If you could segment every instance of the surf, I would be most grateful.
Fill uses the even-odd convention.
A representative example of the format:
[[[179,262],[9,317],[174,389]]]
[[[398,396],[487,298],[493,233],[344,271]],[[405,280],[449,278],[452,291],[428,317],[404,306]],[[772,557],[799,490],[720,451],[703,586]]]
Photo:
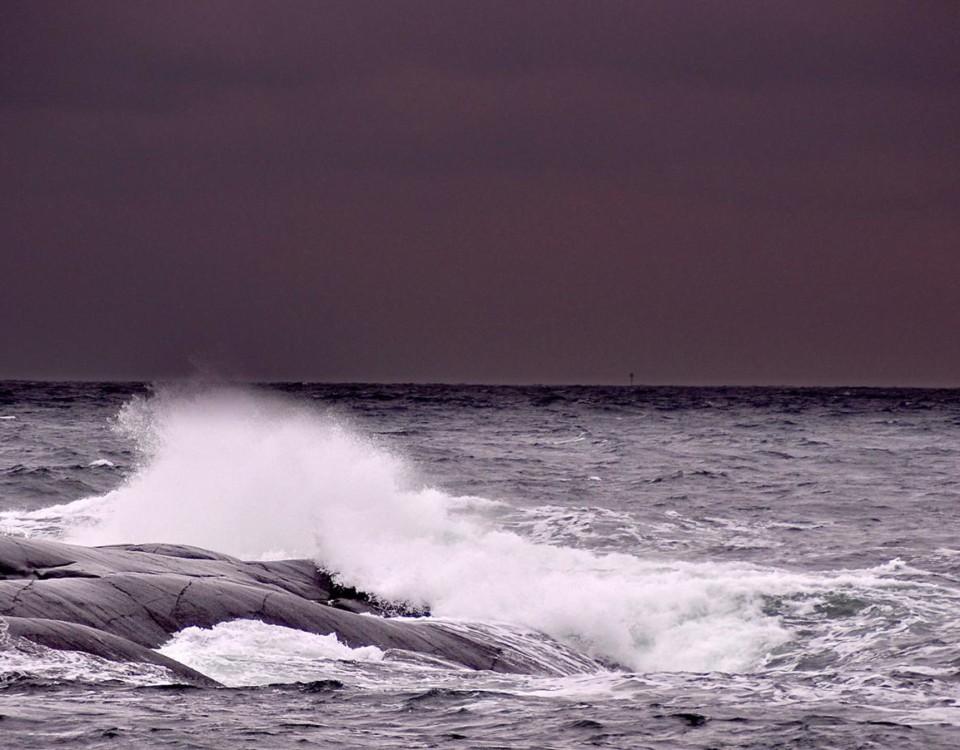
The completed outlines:
[[[199,546],[250,559],[310,557],[344,583],[383,598],[428,609],[435,617],[467,622],[500,623],[539,631],[600,662],[636,671],[750,671],[760,668],[770,653],[792,637],[778,619],[763,612],[764,595],[801,583],[782,571],[741,564],[691,563],[620,553],[605,553],[537,541],[499,527],[483,499],[458,497],[425,483],[405,459],[361,433],[341,417],[321,408],[261,392],[234,388],[160,388],[150,397],[136,397],[122,408],[115,425],[139,447],[139,467],[115,491],[43,511],[63,519],[63,541],[87,545],[166,541]]]

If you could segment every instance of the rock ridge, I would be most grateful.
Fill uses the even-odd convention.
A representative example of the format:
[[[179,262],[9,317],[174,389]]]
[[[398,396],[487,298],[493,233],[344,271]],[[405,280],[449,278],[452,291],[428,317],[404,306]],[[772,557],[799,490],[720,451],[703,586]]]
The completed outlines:
[[[470,668],[516,673],[540,672],[540,666],[520,653],[444,628],[425,619],[385,617],[387,611],[364,594],[338,585],[311,560],[249,562],[197,547],[164,543],[86,547],[49,540],[29,539],[0,535],[0,618],[11,636],[25,638],[50,648],[82,651],[113,660],[161,664],[187,683],[208,686],[215,683],[199,673],[154,651],[180,629],[192,626],[209,627],[233,619],[252,619],[318,634],[334,634],[349,647],[371,646],[415,652]]]

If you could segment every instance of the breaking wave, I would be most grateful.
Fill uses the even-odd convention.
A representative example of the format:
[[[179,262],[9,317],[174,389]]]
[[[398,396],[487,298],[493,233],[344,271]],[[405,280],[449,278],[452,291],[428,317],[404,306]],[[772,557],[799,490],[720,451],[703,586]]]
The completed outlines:
[[[483,499],[457,497],[420,483],[411,467],[401,458],[320,409],[262,393],[226,388],[158,390],[152,397],[132,399],[118,415],[118,426],[135,440],[142,454],[141,465],[115,492],[36,512],[38,528],[58,516],[65,520],[64,540],[87,545],[165,541],[197,545],[248,558],[311,556],[345,583],[387,599],[429,607],[435,617],[505,624],[538,630],[599,661],[640,671],[751,671],[761,668],[772,652],[792,638],[778,617],[765,612],[765,597],[816,589],[824,583],[810,576],[744,564],[678,562],[620,553],[606,554],[539,541],[499,527],[484,511]],[[205,636],[195,633],[181,636],[181,644]]]

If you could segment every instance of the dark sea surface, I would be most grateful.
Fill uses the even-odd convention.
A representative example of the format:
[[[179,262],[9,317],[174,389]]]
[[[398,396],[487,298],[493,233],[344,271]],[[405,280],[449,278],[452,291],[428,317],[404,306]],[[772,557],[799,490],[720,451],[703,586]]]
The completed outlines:
[[[232,687],[200,689],[177,686],[161,668],[111,663],[86,655],[32,647],[0,633],[0,748],[186,747],[511,748],[954,748],[960,746],[960,391],[884,389],[662,388],[303,385],[260,386],[0,383],[0,533],[94,544],[156,541],[193,544],[251,559],[311,557],[346,583],[387,599],[427,607],[441,623],[538,651],[544,674],[518,676],[472,671],[373,648],[351,649],[327,638],[245,620],[178,634],[162,651]]]

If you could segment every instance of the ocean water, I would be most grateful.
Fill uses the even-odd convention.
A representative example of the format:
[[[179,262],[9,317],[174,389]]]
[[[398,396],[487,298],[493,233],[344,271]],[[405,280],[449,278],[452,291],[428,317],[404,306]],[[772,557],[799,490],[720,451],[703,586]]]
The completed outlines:
[[[91,545],[158,541],[193,544],[250,559],[310,557],[348,584],[390,600],[427,608],[443,627],[514,645],[535,657],[542,674],[516,676],[472,671],[400,652],[349,648],[335,639],[247,620],[181,631],[160,650],[230,686],[209,690],[172,685],[165,670],[30,646],[0,635],[0,747],[287,747],[666,748],[954,748],[960,739],[960,392],[947,390],[405,386],[292,384],[280,386],[57,384],[0,383],[0,532]]]

